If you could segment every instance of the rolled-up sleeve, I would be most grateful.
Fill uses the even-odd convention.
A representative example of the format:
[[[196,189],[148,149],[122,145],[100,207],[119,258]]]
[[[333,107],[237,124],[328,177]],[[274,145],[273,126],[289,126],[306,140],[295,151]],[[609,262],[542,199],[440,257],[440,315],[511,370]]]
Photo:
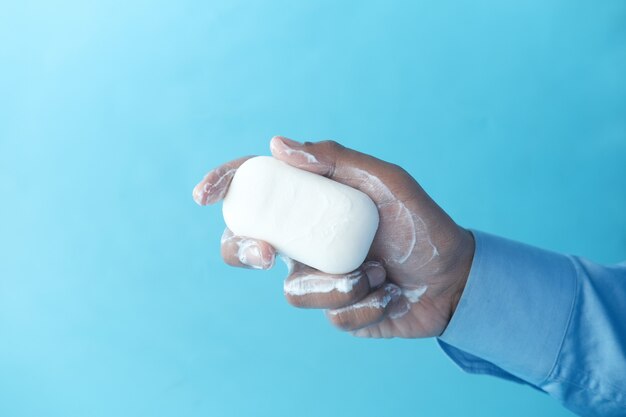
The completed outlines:
[[[438,340],[441,347],[451,359],[467,372],[488,374],[528,384],[557,398],[567,407],[583,415],[626,416],[626,266],[601,266],[580,258],[555,253],[477,231],[472,231],[476,244],[475,254],[466,286],[453,316],[445,330]]]

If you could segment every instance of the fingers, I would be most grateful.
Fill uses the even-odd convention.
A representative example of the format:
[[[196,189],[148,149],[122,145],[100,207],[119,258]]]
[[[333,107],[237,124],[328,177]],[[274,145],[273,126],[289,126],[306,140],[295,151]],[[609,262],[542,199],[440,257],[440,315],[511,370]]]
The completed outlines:
[[[349,331],[353,336],[361,338],[384,338],[403,337],[407,338],[420,337],[426,337],[428,336],[420,325],[420,320],[415,318],[415,314],[411,314],[413,305],[406,297],[404,295],[386,309],[384,318],[376,322],[371,323]]]
[[[348,274],[338,275],[326,274],[300,263],[291,261],[290,274],[284,283],[284,293],[289,303],[297,307],[327,309],[326,314],[331,323],[342,330],[354,332],[367,328],[369,333],[377,329],[376,324],[385,321],[390,322],[405,315],[410,307],[401,290],[397,285],[385,282],[386,276],[385,269],[379,261],[367,261],[358,269]],[[394,332],[387,332],[377,337],[390,337]]]
[[[400,199],[405,200],[411,199],[420,187],[408,173],[398,166],[345,147],[333,141],[311,142],[300,143],[287,138],[276,136],[270,140],[270,149],[274,157],[296,167],[316,173],[358,189],[367,194],[378,204],[382,204]]]
[[[295,263],[289,276],[284,283],[284,293],[289,303],[295,306],[305,308],[340,308],[357,302],[367,296],[371,289],[379,286],[384,282],[386,273],[381,264],[375,261],[368,261],[356,270],[348,274],[338,275],[324,273],[299,263]]]
[[[201,182],[196,185],[193,190],[193,197],[196,203],[200,205],[206,205],[213,204],[223,199],[227,191],[231,181],[237,169],[247,160],[251,158],[251,156],[240,158],[224,164],[207,173]]]
[[[347,331],[352,331],[370,326],[383,320],[389,313],[394,305],[400,300],[402,293],[399,287],[393,284],[385,284],[370,294],[362,300],[358,302],[342,308],[327,310],[326,314],[332,324],[341,329]]]
[[[270,269],[274,264],[276,253],[273,247],[267,242],[241,236],[236,236],[226,227],[221,239],[221,253],[225,262],[232,266],[259,269]],[[193,197],[197,204],[202,205],[214,204],[224,198],[228,190],[231,181],[237,169],[252,156],[246,156],[222,165],[206,174],[202,181],[193,188]]]
[[[270,269],[274,264],[276,254],[275,250],[269,243],[255,239],[239,236],[235,236],[227,227],[222,235],[221,244],[221,253],[223,258],[226,263],[232,266],[256,269]]]

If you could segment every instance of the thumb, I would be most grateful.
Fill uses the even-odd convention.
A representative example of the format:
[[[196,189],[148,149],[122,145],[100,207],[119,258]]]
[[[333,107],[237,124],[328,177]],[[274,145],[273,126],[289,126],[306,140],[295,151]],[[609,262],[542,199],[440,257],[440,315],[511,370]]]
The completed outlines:
[[[274,157],[295,167],[321,175],[359,190],[367,194],[379,205],[398,200],[405,201],[415,197],[416,192],[421,189],[412,177],[400,167],[363,153],[345,147],[335,141],[309,142],[302,143],[280,136],[274,136],[270,142],[270,149]]]

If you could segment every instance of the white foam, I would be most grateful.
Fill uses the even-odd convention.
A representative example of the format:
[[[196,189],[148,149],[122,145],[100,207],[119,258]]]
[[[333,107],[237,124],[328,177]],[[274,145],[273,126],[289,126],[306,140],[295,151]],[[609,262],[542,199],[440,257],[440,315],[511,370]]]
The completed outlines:
[[[416,303],[420,301],[421,296],[425,293],[428,287],[427,285],[423,285],[417,287],[413,289],[408,289],[404,288],[401,293],[406,297],[408,301],[412,303]]]
[[[398,293],[399,289],[397,287],[388,285],[384,288],[385,292],[384,296],[382,298],[376,297],[371,296],[362,301],[356,303],[339,309],[328,310],[328,313],[332,315],[338,315],[346,312],[364,308],[384,309],[391,302],[394,297],[394,293]]]
[[[257,242],[251,239],[244,239],[237,241],[238,249],[237,254],[239,259],[241,263],[251,267],[255,269],[263,269],[264,266],[260,248],[259,247]],[[247,256],[251,254],[254,255],[262,264],[257,264],[251,263]]]
[[[281,253],[278,253],[279,258],[284,262],[287,267],[288,271],[288,275],[290,275],[293,271],[295,264],[295,263],[292,259],[285,255]]]
[[[271,148],[279,153],[284,153],[289,156],[295,155],[299,155],[305,158],[309,164],[321,164],[318,160],[314,155],[303,150],[295,149],[292,148],[279,138],[277,139],[281,144],[278,149],[276,145],[276,141],[272,140],[270,144]]]
[[[418,216],[410,211],[402,201],[376,176],[363,169],[352,167],[346,167],[342,169],[342,173],[346,173],[337,178],[341,180],[348,180],[352,183],[356,183],[361,190],[374,198],[381,214],[381,228],[386,226],[405,233],[409,233],[407,242],[398,242],[390,241],[385,244],[390,253],[384,261],[399,264],[405,263],[415,251],[417,245],[424,243],[431,249],[429,257],[419,267],[423,266],[429,262],[438,255],[438,251],[431,239],[424,221]],[[392,220],[386,215],[393,215]],[[381,213],[389,210],[392,213]]]
[[[299,296],[320,293],[328,293],[333,291],[337,291],[343,293],[349,293],[364,275],[359,271],[354,272],[340,277],[326,277],[318,275],[305,275],[284,281],[284,290],[287,294]]]
[[[215,183],[206,182],[206,178],[207,178],[217,171],[212,171],[207,174],[202,182],[205,183],[200,187],[196,187],[193,192],[194,200],[200,204],[201,204],[205,196],[212,194],[217,191],[218,193],[214,199],[216,201],[223,198],[227,191],[228,182],[234,175],[237,169],[231,168],[222,173]]]

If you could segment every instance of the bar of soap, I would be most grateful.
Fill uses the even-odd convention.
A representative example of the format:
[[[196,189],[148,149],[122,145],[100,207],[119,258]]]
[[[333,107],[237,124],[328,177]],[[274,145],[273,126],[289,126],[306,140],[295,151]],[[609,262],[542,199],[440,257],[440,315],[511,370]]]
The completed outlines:
[[[363,192],[316,174],[293,167],[272,157],[260,156],[249,159],[239,167],[233,178],[223,204],[223,215],[226,224],[235,234],[263,240],[271,244],[279,253],[324,272],[332,274],[341,274],[351,272],[360,266],[366,258],[378,227],[379,217],[377,208],[373,201]]]

